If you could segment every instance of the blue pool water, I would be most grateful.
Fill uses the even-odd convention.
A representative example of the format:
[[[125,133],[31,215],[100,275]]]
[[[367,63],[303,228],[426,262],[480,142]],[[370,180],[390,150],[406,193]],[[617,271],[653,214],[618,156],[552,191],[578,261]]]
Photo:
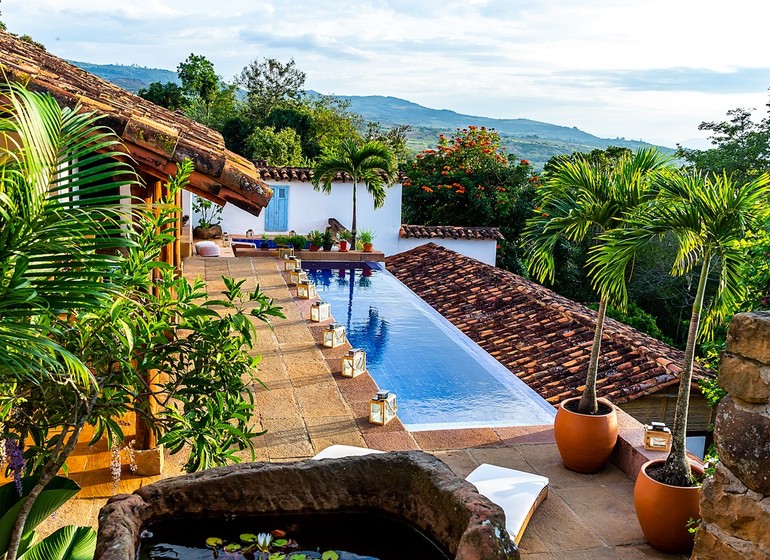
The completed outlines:
[[[525,384],[380,266],[362,269],[343,265],[334,269],[316,267],[331,265],[305,263],[322,299],[330,303],[335,321],[345,325],[350,345],[366,350],[368,370],[380,388],[396,393],[399,417],[408,429],[413,431],[467,427],[491,427],[552,424],[555,410]]]

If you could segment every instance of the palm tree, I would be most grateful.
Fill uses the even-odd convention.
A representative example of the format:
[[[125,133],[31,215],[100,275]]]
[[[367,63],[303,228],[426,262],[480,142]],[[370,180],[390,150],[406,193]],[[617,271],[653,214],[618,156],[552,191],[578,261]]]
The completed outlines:
[[[529,220],[524,234],[525,240],[533,247],[528,269],[538,280],[553,282],[555,275],[554,249],[560,240],[579,242],[590,236],[595,237],[601,233],[622,227],[629,211],[638,206],[652,196],[650,178],[667,164],[668,158],[655,149],[641,149],[633,154],[625,154],[610,166],[579,158],[560,162],[543,183],[538,192],[541,203],[537,216]],[[591,353],[586,375],[586,382],[577,411],[582,414],[597,414],[596,382],[603,326],[609,298],[601,291],[596,325]]]
[[[317,161],[314,168],[313,184],[315,189],[327,193],[331,192],[332,184],[338,174],[348,175],[353,183],[353,202],[351,231],[351,244],[355,250],[357,231],[357,185],[362,182],[373,198],[375,209],[382,207],[387,195],[386,189],[395,181],[397,172],[396,159],[392,150],[381,141],[371,140],[359,145],[354,139],[345,139],[335,148],[324,153]]]
[[[626,286],[622,279],[627,264],[632,261],[635,253],[652,239],[667,234],[673,234],[678,242],[678,251],[672,267],[672,275],[684,275],[700,264],[700,273],[693,305],[679,385],[672,436],[672,446],[658,481],[675,486],[691,486],[691,469],[686,457],[686,437],[688,409],[695,349],[699,337],[710,335],[714,325],[723,322],[737,307],[745,295],[745,287],[741,280],[741,271],[745,256],[745,247],[741,242],[748,233],[761,227],[770,216],[770,208],[767,203],[770,192],[770,177],[766,173],[749,182],[738,184],[728,175],[711,176],[692,170],[666,173],[657,180],[658,196],[645,210],[629,221],[628,228],[612,231],[601,237],[603,243],[594,249],[589,259],[597,289],[624,303],[627,299]],[[718,269],[718,282],[703,322],[704,300],[711,267]]]

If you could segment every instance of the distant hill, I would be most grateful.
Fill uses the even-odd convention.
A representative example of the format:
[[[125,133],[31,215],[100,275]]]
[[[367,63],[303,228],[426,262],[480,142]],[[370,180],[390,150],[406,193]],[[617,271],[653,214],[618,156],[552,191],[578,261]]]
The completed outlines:
[[[609,146],[620,146],[634,149],[649,145],[643,142],[621,138],[600,138],[574,127],[567,127],[523,118],[513,119],[498,119],[460,114],[450,110],[428,108],[400,98],[373,95],[369,96],[337,96],[350,102],[351,110],[361,115],[368,121],[379,122],[385,128],[407,123],[412,129],[408,136],[408,145],[414,153],[437,144],[438,134],[450,134],[458,128],[464,128],[470,125],[484,126],[498,131],[506,148],[520,158],[529,160],[536,168],[540,168],[554,155],[605,148]],[[155,81],[179,83],[176,72],[137,66],[101,65],[75,61],[70,62],[127,90],[135,92]]]

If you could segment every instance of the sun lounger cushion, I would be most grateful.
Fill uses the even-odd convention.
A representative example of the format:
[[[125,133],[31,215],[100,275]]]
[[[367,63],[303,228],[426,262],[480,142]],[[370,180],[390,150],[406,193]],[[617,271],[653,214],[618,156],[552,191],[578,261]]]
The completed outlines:
[[[548,478],[530,473],[488,464],[482,464],[466,477],[467,481],[475,485],[479,493],[498,505],[503,509],[506,519],[506,529],[514,542],[518,544],[531,517],[537,507],[547,496]]]
[[[339,458],[343,457],[367,455],[368,454],[383,453],[383,451],[354,446],[342,445],[331,445],[320,452],[311,459],[315,460],[327,458]]]
[[[199,256],[206,257],[218,257],[220,254],[220,248],[215,242],[209,241],[200,241],[195,244],[196,251]]]

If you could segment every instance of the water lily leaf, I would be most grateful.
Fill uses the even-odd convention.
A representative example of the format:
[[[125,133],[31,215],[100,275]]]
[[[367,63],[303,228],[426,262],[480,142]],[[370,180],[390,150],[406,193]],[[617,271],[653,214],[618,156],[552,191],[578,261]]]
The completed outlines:
[[[240,544],[236,543],[231,543],[227,545],[226,545],[224,550],[227,552],[236,552],[240,550],[242,548]]]
[[[268,558],[268,560],[284,560],[286,559],[286,555],[281,553],[272,553]]]
[[[322,560],[339,560],[339,555],[336,551],[330,550],[328,550],[323,553],[321,557]]]
[[[274,538],[282,538],[286,536],[286,532],[282,530],[278,529],[271,531],[271,536]]]
[[[206,544],[207,546],[212,548],[216,548],[222,545],[224,541],[220,538],[215,537],[211,537],[206,539]]]
[[[279,538],[281,539],[278,539],[274,540],[272,544],[275,546],[280,547],[286,546],[288,542],[287,539]]]
[[[240,535],[240,540],[247,543],[252,543],[256,541],[257,539],[257,535],[249,533],[245,533]]]
[[[290,560],[307,560],[307,556],[304,554],[298,553],[296,554],[292,554],[289,559]]]

